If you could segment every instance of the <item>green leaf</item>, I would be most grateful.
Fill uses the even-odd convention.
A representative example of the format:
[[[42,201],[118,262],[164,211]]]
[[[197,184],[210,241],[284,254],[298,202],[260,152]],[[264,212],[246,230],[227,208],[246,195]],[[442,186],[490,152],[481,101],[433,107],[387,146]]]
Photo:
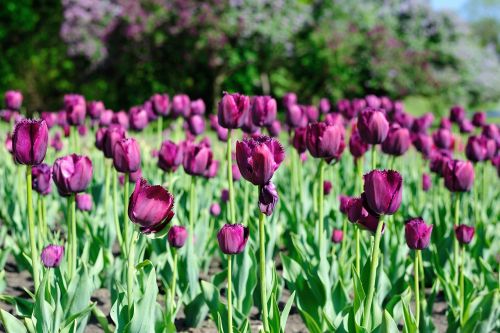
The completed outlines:
[[[310,333],[322,333],[322,331],[320,327],[316,321],[306,312],[302,311],[300,311],[300,313],[304,321],[305,326],[307,327]]]
[[[286,324],[288,319],[289,313],[293,304],[293,303],[295,296],[295,290],[290,296],[282,311],[280,321],[280,325],[282,332],[286,332]]]
[[[105,333],[111,333],[112,331],[110,326],[109,325],[106,315],[96,306],[95,305],[92,309],[92,312],[97,321],[98,321],[100,325],[103,329]]]
[[[0,309],[0,318],[3,325],[6,331],[6,333],[27,333],[27,331],[25,327],[19,319],[2,309]]]
[[[402,299],[404,318],[404,332],[407,333],[417,333],[417,328],[415,320],[412,314],[408,304],[406,300]]]
[[[399,333],[399,331],[396,323],[392,317],[387,310],[384,310],[384,313],[382,323],[380,327],[380,333]]]
[[[154,332],[156,308],[156,301],[158,294],[158,289],[155,270],[153,264],[149,264],[142,267],[138,271],[143,287],[143,294],[138,301],[134,304],[132,320],[129,325],[129,332]]]

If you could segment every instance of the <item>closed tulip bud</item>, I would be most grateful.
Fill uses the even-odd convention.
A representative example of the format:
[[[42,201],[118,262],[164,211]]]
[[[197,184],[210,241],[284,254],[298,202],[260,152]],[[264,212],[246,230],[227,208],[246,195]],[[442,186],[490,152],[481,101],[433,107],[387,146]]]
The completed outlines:
[[[92,197],[90,194],[85,193],[81,193],[76,195],[76,206],[78,210],[83,211],[91,211],[93,206],[93,202]]]
[[[331,236],[331,241],[334,243],[338,244],[342,242],[343,238],[343,231],[339,229],[334,229]]]
[[[291,128],[306,127],[308,122],[308,120],[303,108],[300,106],[296,104],[292,105],[286,109],[286,122]]]
[[[183,149],[184,156],[183,159],[183,166],[186,173],[193,176],[202,176],[206,174],[209,169],[212,165],[213,158],[213,154],[210,148],[203,144],[188,143]]]
[[[169,231],[167,236],[168,242],[171,247],[179,248],[183,247],[186,241],[188,234],[186,228],[182,226],[172,226]]]
[[[331,193],[332,187],[332,183],[329,181],[324,181],[323,184],[323,189],[324,195],[329,195]]]
[[[449,150],[453,147],[454,143],[454,140],[453,135],[451,131],[447,129],[438,129],[437,131],[432,134],[434,144],[439,148],[447,150]]]
[[[366,97],[365,95],[365,100],[368,107],[373,108],[380,108],[381,106],[381,102],[380,98],[374,95],[367,95]]]
[[[188,117],[190,112],[191,106],[191,102],[189,96],[185,94],[178,94],[173,97],[172,102],[172,108],[171,110],[174,117],[182,116],[183,117]]]
[[[164,116],[168,115],[169,111],[170,103],[169,96],[166,94],[154,94],[151,98],[152,105],[154,113],[159,116]]]
[[[349,139],[349,150],[352,156],[356,159],[360,158],[361,157],[365,154],[369,147],[369,145],[363,141],[361,137],[357,128],[353,126],[353,127],[350,138]]]
[[[411,249],[421,250],[426,248],[429,246],[433,225],[426,225],[423,219],[419,217],[408,220],[405,225],[405,236],[408,247]]]
[[[273,137],[278,137],[281,131],[281,124],[279,120],[274,120],[271,125],[270,125],[266,127],[270,136]]]
[[[217,203],[213,203],[210,207],[210,213],[213,217],[217,217],[219,216],[221,212],[221,208],[219,204]]]
[[[12,110],[19,110],[21,107],[23,100],[23,96],[21,92],[13,90],[10,90],[5,93],[5,105],[7,109]]]
[[[80,137],[84,137],[86,136],[88,131],[87,127],[83,124],[83,125],[78,126],[77,130]]]
[[[177,145],[173,142],[168,140],[162,143],[158,156],[158,166],[163,170],[167,172],[176,171],[177,167],[182,163],[183,156],[181,147]]]
[[[402,199],[402,183],[403,181],[401,176],[397,171],[391,170],[373,170],[364,176],[364,191],[367,205],[371,210],[373,212],[378,215],[392,215],[399,209]]]
[[[349,209],[349,204],[351,199],[349,196],[341,195],[339,197],[340,206],[339,204],[339,209],[342,214],[347,214]]]
[[[350,198],[348,205],[348,213],[347,211],[348,220],[353,223],[357,223],[360,227],[373,233],[375,233],[379,222],[379,216],[372,214],[365,206],[364,200],[361,198]],[[382,230],[383,232],[385,229],[385,223]]]
[[[85,191],[90,183],[92,176],[92,162],[88,157],[73,154],[56,159],[54,163],[52,176],[60,194],[64,196]]]
[[[458,124],[462,122],[462,121],[465,117],[465,111],[463,107],[456,105],[457,106],[453,106],[450,110],[450,116],[449,114],[450,121],[454,122]]]
[[[337,125],[328,125],[322,122],[320,123],[313,123],[308,125],[306,136],[306,145],[311,155],[316,158],[324,158],[328,163],[335,159],[339,159],[345,147],[344,138],[344,128]]]
[[[103,141],[103,149],[105,157],[109,158],[113,158],[115,146],[117,142],[125,138],[125,131],[123,127],[119,125],[112,125],[106,130]]]
[[[119,125],[124,129],[128,129],[129,127],[129,114],[124,111],[120,111],[116,113],[114,113],[112,123],[118,125]]]
[[[472,123],[474,126],[479,128],[484,126],[485,124],[486,126],[486,113],[478,111],[479,112],[475,112],[472,117]]]
[[[276,118],[277,110],[277,104],[275,99],[269,96],[255,96],[252,101],[252,113],[251,111],[253,123],[257,126],[261,127],[270,126]]]
[[[229,200],[229,193],[228,189],[222,189],[221,192],[221,200],[223,203],[227,203]]]
[[[129,173],[134,172],[140,169],[141,159],[139,146],[136,140],[132,138],[128,138],[117,141],[114,148],[113,157],[113,162],[114,166],[117,171],[125,173]]]
[[[430,156],[432,150],[433,144],[433,139],[428,135],[419,133],[414,136],[413,140],[413,144],[417,150],[418,151],[426,158]]]
[[[91,119],[96,120],[100,119],[101,114],[105,111],[105,107],[103,102],[101,101],[91,101],[87,103],[87,110]]]
[[[139,106],[135,106],[129,109],[129,122],[131,129],[137,131],[141,131],[145,128],[147,127],[149,119],[148,120],[148,115],[146,111],[143,107]]]
[[[366,108],[358,114],[358,120],[357,124],[359,133],[361,137],[366,143],[371,144],[379,144],[383,142],[386,138],[388,134],[389,128],[389,124],[383,112],[379,109],[370,108]]]
[[[429,191],[430,187],[431,189],[432,184],[430,175],[426,173],[423,173],[422,176],[422,190],[425,192]]]
[[[190,114],[193,115],[201,115],[205,114],[206,107],[204,101],[201,99],[197,99],[193,101],[192,101],[190,106],[191,108]]]
[[[462,224],[454,227],[455,234],[458,241],[461,245],[465,245],[470,243],[472,241],[475,231],[475,229],[476,228]]]
[[[248,181],[257,186],[263,186],[269,182],[283,160],[285,156],[284,150],[280,143],[275,139],[264,136],[258,136],[254,138],[247,138],[236,143],[236,159],[241,175]]]
[[[297,151],[300,154],[306,151],[307,149],[306,141],[306,137],[307,129],[305,128],[296,128],[294,132],[294,135],[292,141],[293,146]]]
[[[321,98],[319,104],[319,108],[320,112],[325,114],[329,112],[330,112],[331,106],[329,100],[326,98]]]
[[[106,110],[102,112],[99,119],[99,126],[107,126],[111,125],[113,120],[114,114],[112,110]]]
[[[68,125],[77,126],[84,124],[85,120],[86,112],[86,103],[84,97],[80,95],[74,94],[68,94],[64,96],[64,102]]]
[[[469,160],[473,162],[478,162],[486,160],[488,156],[488,138],[481,136],[472,136],[468,138],[465,150],[466,155]]]
[[[218,119],[219,125],[225,128],[230,129],[240,128],[243,124],[244,118],[243,116],[249,112],[250,105],[250,101],[249,97],[238,93],[230,94],[225,92],[221,100],[218,105]]]
[[[196,115],[191,115],[188,119],[188,128],[191,133],[191,134],[196,135],[194,136],[199,135],[203,133],[205,129],[205,122],[202,116],[195,114]]]
[[[52,170],[47,164],[43,163],[33,167],[32,170],[32,188],[38,193],[42,195],[48,195],[51,191],[51,186]]]
[[[141,232],[145,234],[156,233],[162,231],[172,219],[174,215],[173,209],[174,205],[174,198],[166,189],[159,185],[150,185],[144,178],[140,178],[137,182],[133,193],[129,201],[128,215],[131,221],[139,226]]]
[[[474,183],[474,169],[472,163],[468,161],[454,160],[450,160],[444,165],[443,172],[445,186],[449,191],[454,192],[465,192],[470,191]]]
[[[244,251],[248,239],[249,233],[249,229],[241,224],[225,224],[219,231],[217,235],[219,246],[222,252],[229,255],[238,254]]]
[[[48,128],[44,120],[28,120],[26,119],[18,122],[14,130],[12,145],[13,153],[15,159],[19,164],[30,165],[39,165],[44,159],[46,154],[48,143]]]
[[[270,182],[260,188],[259,193],[259,208],[261,212],[268,216],[272,214],[277,203],[279,199],[278,193],[275,186],[272,182]]]
[[[55,245],[52,244],[47,246],[42,250],[41,255],[41,260],[44,266],[48,268],[52,268],[57,267],[59,266],[64,255],[64,248],[63,246]]]
[[[404,154],[409,148],[411,143],[410,134],[408,129],[400,127],[399,125],[391,125],[390,129],[386,139],[382,144],[382,151],[387,154],[395,156],[400,156]]]
[[[293,105],[297,104],[298,99],[296,94],[292,92],[287,92],[283,97],[283,106],[284,104],[285,108],[288,108]]]

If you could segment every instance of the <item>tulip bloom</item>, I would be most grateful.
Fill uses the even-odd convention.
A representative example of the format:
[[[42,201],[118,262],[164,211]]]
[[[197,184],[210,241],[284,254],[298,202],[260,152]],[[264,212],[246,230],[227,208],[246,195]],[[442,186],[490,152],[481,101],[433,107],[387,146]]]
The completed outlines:
[[[115,144],[119,141],[125,138],[125,130],[122,126],[118,125],[113,125],[108,127],[105,133],[103,140],[103,150],[105,157],[109,158],[113,158],[114,154]]]
[[[276,120],[272,122],[272,124],[266,127],[271,137],[278,137],[281,131],[281,124],[279,120]]]
[[[217,235],[218,242],[220,248],[223,253],[229,255],[238,254],[244,251],[248,239],[249,233],[249,229],[241,224],[225,224],[219,231]]]
[[[423,173],[422,176],[422,189],[425,193],[426,192],[431,188],[432,184],[431,179],[429,174],[425,173]]]
[[[41,120],[28,120],[26,119],[19,122],[15,127],[12,142],[13,155],[17,163],[27,165],[38,165],[44,160],[48,144],[48,128],[45,121]]]
[[[90,183],[92,176],[92,163],[89,157],[72,154],[57,159],[54,163],[53,170],[53,179],[61,195],[67,196],[73,193],[77,193],[85,191]]]
[[[486,114],[487,113],[478,111],[479,112],[475,112],[472,117],[472,124],[476,127],[480,128],[486,125]]]
[[[454,140],[453,135],[450,130],[446,129],[440,129],[433,133],[432,137],[435,145],[439,148],[446,150],[448,150],[452,148],[454,144]]]
[[[193,176],[202,176],[206,174],[212,165],[213,158],[213,154],[209,146],[202,144],[188,143],[183,150],[184,151],[183,166],[186,173]]]
[[[365,154],[369,147],[369,145],[362,140],[358,130],[357,127],[353,127],[350,138],[349,139],[349,150],[351,154],[355,159],[359,159],[361,157]]]
[[[306,139],[306,145],[310,153],[313,157],[325,159],[328,163],[334,159],[338,159],[342,153],[345,147],[344,138],[344,128],[337,125],[328,125],[322,122],[323,123],[317,123],[309,124],[307,128]]]
[[[75,94],[68,94],[64,96],[64,102],[68,125],[77,126],[84,124],[85,120],[86,112],[86,104],[85,99],[83,96]]]
[[[150,185],[144,178],[140,178],[137,182],[133,193],[129,200],[128,215],[131,221],[139,226],[141,232],[145,234],[156,233],[162,231],[172,219],[174,215],[173,209],[174,203],[174,198],[166,189],[159,185]]]
[[[89,115],[91,119],[96,120],[100,119],[101,114],[105,111],[105,107],[103,102],[101,101],[89,101],[87,104],[87,110]]]
[[[462,121],[465,117],[465,112],[464,108],[458,105],[454,106],[450,109],[450,116],[449,114],[450,121],[454,122],[458,124],[462,122]]]
[[[148,120],[148,115],[145,109],[141,106],[135,106],[129,109],[129,122],[131,129],[135,130],[136,131],[141,131],[145,128],[147,127],[149,119]]]
[[[205,130],[205,122],[202,116],[196,114],[192,115],[188,118],[188,128],[191,133],[192,134],[196,136],[202,134]]]
[[[136,171],[140,169],[141,159],[139,146],[136,140],[132,138],[128,138],[117,141],[114,148],[113,157],[113,163],[117,171],[125,173],[131,173]]]
[[[364,194],[369,209],[377,215],[392,215],[399,209],[402,199],[402,176],[396,171],[390,170],[386,171],[374,170],[364,176]]]
[[[347,215],[349,208],[350,199],[352,199],[349,196],[341,195],[339,197],[340,206],[339,204],[339,209],[342,214],[346,214]]]
[[[298,99],[296,94],[292,92],[287,92],[283,97],[283,104],[285,108],[288,108],[293,105],[297,104]]]
[[[367,230],[373,233],[375,233],[380,220],[379,216],[375,215],[369,210],[365,207],[365,203],[363,199],[358,197],[359,198],[350,198],[350,199],[347,205],[347,212],[348,220],[353,223],[357,223],[360,228]],[[381,232],[385,229],[385,225],[384,225]]]
[[[318,110],[315,106],[311,105],[301,105],[300,107],[302,108],[304,113],[306,117],[309,122],[317,122],[319,118],[319,114]]]
[[[343,238],[343,231],[339,229],[334,229],[331,236],[331,240],[332,242],[337,244],[342,242]]]
[[[327,98],[321,98],[319,104],[319,108],[320,112],[325,114],[329,112],[330,112],[331,107],[330,102]]]
[[[64,248],[63,246],[55,245],[51,245],[53,244],[47,246],[42,250],[41,255],[41,260],[44,266],[48,268],[52,268],[57,267],[59,266],[64,254]]]
[[[305,128],[296,128],[294,132],[294,135],[292,140],[292,144],[299,154],[304,153],[307,149],[306,141],[306,137],[307,129]]]
[[[167,172],[176,171],[177,167],[182,163],[183,156],[181,147],[173,142],[169,140],[162,142],[160,150],[158,154],[158,166],[163,170]]]
[[[368,107],[362,111],[358,114],[358,127],[359,133],[361,137],[366,143],[371,144],[379,144],[383,142],[386,138],[388,134],[389,130],[389,124],[384,114],[380,109],[376,109]]]
[[[286,123],[292,128],[302,127],[306,127],[308,122],[307,115],[306,117],[305,110],[300,106],[295,104],[290,106],[286,109]]]
[[[225,203],[229,201],[229,190],[227,189],[222,189],[221,192],[221,200],[224,204]]]
[[[460,244],[463,245],[469,244],[471,242],[475,232],[475,229],[476,228],[462,224],[461,225],[455,226],[454,230],[457,239]]]
[[[168,115],[169,111],[170,103],[169,96],[166,94],[155,94],[149,99],[152,103],[154,113],[159,116],[164,116]]]
[[[427,248],[429,244],[432,231],[434,225],[426,225],[423,219],[419,217],[408,220],[405,225],[405,236],[407,244],[410,249],[414,249],[421,250]]]
[[[278,202],[279,198],[277,190],[275,186],[271,181],[269,183],[261,187],[259,193],[259,208],[261,212],[268,216],[269,216],[273,213],[275,206]]]
[[[488,139],[483,136],[470,136],[468,139],[465,150],[466,155],[469,160],[473,162],[477,162],[484,161],[488,156]]]
[[[52,172],[51,167],[44,163],[33,167],[32,170],[32,188],[37,192],[42,195],[48,195],[51,191],[51,182]]]
[[[6,92],[4,97],[5,103],[6,108],[10,110],[19,110],[21,107],[23,100],[23,96],[21,92],[13,90],[10,90]]]
[[[413,142],[413,144],[417,150],[418,151],[426,158],[430,155],[433,145],[433,139],[429,136],[425,134],[418,134],[414,137]]]
[[[78,210],[83,211],[91,211],[93,206],[93,202],[92,197],[90,194],[85,193],[81,193],[76,195],[76,205]]]
[[[332,183],[329,181],[324,181],[323,184],[323,191],[325,195],[329,195],[331,193],[332,187]]]
[[[411,143],[410,134],[408,129],[400,127],[399,125],[392,125],[386,138],[382,144],[382,151],[387,154],[395,156],[400,156],[404,154],[409,148]]]
[[[175,248],[182,248],[184,245],[186,241],[188,234],[186,228],[182,226],[172,226],[169,231],[167,237],[169,245]]]
[[[221,212],[221,208],[219,204],[217,203],[213,203],[210,207],[210,213],[213,217],[217,217],[219,216]]]
[[[270,126],[276,118],[277,110],[277,104],[275,99],[269,96],[255,96],[252,100],[252,106],[251,111],[253,123],[257,126],[261,127]]]
[[[474,181],[474,169],[472,163],[468,161],[454,160],[450,160],[444,165],[443,170],[444,182],[447,189],[452,192],[465,192],[470,191],[473,185]]]
[[[249,97],[238,93],[230,94],[224,91],[224,95],[218,106],[218,121],[221,126],[228,129],[233,129],[241,127],[243,124],[244,119],[243,116],[249,111],[250,105],[250,101]]]
[[[189,96],[185,94],[178,94],[173,97],[172,102],[172,106],[171,111],[173,116],[176,117],[181,116],[185,117],[189,116],[190,111],[191,103]]]

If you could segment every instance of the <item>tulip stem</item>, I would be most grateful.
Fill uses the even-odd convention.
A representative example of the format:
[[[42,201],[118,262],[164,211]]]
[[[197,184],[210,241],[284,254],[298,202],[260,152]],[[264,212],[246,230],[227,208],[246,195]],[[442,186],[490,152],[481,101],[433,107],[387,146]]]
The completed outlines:
[[[459,245],[457,237],[453,237],[454,241],[454,252],[455,274],[455,280],[456,284],[458,282],[459,262]],[[459,223],[459,219],[460,199],[460,193],[456,192],[454,197],[455,201],[454,222],[454,226],[457,227]]]
[[[160,147],[162,143],[162,139],[163,123],[163,116],[161,115],[159,115],[157,123],[157,131],[158,147]]]
[[[72,274],[76,273],[77,247],[76,226],[76,194],[72,193],[70,197],[71,203],[71,215],[70,213],[71,219],[71,241],[72,261]]]
[[[414,269],[414,277],[415,307],[416,317],[415,315],[417,329],[418,329],[420,321],[420,302],[419,281],[419,254],[420,250],[416,250],[415,252]]]
[[[324,159],[321,159],[319,170],[319,180],[318,187],[319,193],[318,206],[319,218],[318,229],[319,247],[319,251],[321,257],[324,249],[324,241],[323,237],[324,231],[324,188],[323,184],[324,182],[324,177],[325,163]]]
[[[365,300],[363,316],[362,326],[366,328],[371,316],[371,310],[375,289],[375,285],[377,268],[379,259],[380,246],[380,242],[383,225],[383,221],[379,221],[377,227],[374,240],[372,252],[372,258],[370,270],[370,275],[369,286],[366,300]]]
[[[361,275],[360,271],[361,267],[360,262],[360,230],[359,226],[356,225],[355,228],[355,232],[356,250],[356,269],[359,275],[360,273]]]
[[[118,177],[116,169],[115,169],[111,166],[112,170],[113,192],[113,207],[114,223],[116,231],[116,233],[119,245],[122,253],[126,253],[126,249],[125,248],[128,244],[124,244],[123,240],[119,223],[118,211],[117,205],[118,207],[117,198],[118,197],[117,190],[117,185]]]
[[[269,332],[268,316],[267,303],[266,278],[266,267],[265,244],[265,227],[264,222],[265,216],[261,211],[259,214],[259,238],[260,246],[259,244],[260,260],[260,277],[261,299],[261,305],[262,309],[261,314],[264,326],[264,331]]]
[[[372,160],[371,158],[372,170],[375,170],[377,167],[376,150],[376,146],[374,143],[372,146],[371,152],[372,150],[371,154]]]
[[[229,199],[230,224],[234,224],[236,221],[235,210],[234,191],[232,171],[232,133],[231,129],[228,129],[227,149],[226,153],[227,165],[227,177],[228,181]]]
[[[465,297],[464,292],[465,291],[464,286],[464,276],[465,256],[465,247],[463,246],[461,247],[460,274],[460,300],[459,298],[460,304],[460,324],[462,327],[463,323],[465,307],[464,301]]]
[[[244,183],[244,207],[243,224],[246,225],[249,217],[249,202],[248,200],[250,187],[250,183],[246,181]]]
[[[171,309],[172,313],[174,312],[175,308],[175,299],[176,289],[177,269],[177,263],[178,255],[177,250],[173,247],[172,246],[173,254],[173,270],[171,286]]]
[[[228,316],[228,332],[231,333],[233,332],[232,317],[232,276],[231,259],[231,255],[228,255],[227,277],[227,296]]]
[[[108,166],[106,159],[103,156],[104,174],[105,178],[104,189],[104,207],[105,212],[109,207],[109,201],[110,181],[110,168],[113,166]]]
[[[127,253],[127,246],[129,243],[128,233],[129,225],[128,213],[129,191],[129,177],[130,177],[129,173],[125,173],[124,178],[124,191],[123,204],[124,208],[123,217],[123,241],[125,245],[124,247],[125,249],[124,254],[126,257]]]
[[[35,230],[35,220],[33,207],[32,202],[32,165],[27,165],[26,170],[26,179],[27,199],[28,221],[30,244],[31,250],[31,255],[33,274],[34,287],[35,295],[39,287],[39,271],[38,267],[39,263],[39,257],[37,251],[36,239]]]
[[[195,207],[195,194],[196,178],[195,176],[191,176],[190,193],[190,199],[189,226],[189,237],[192,243],[193,238],[194,234],[194,227]]]
[[[127,296],[128,314],[128,318],[130,322],[132,319],[133,294],[133,285],[135,270],[135,247],[138,235],[136,230],[133,230],[132,236],[129,247],[128,254],[127,280]]]
[[[424,297],[421,298],[421,312],[425,314],[427,306],[425,296],[425,278],[423,266],[423,262],[421,250],[417,252],[419,259],[418,257],[419,265],[419,274],[421,285],[420,289],[424,296]]]
[[[359,158],[356,158],[355,160],[357,176],[356,179],[356,185],[357,189],[356,192],[359,193],[362,191],[362,183],[363,161],[363,157]],[[361,231],[358,225],[356,225],[355,228],[356,253],[356,267],[358,274],[362,275],[361,274],[360,269],[361,271],[360,256],[361,258],[360,251],[360,235]]]
[[[46,238],[45,237],[46,234],[45,229],[46,229],[44,221],[43,210],[43,196],[40,194],[38,194],[37,202],[38,224],[38,229],[39,249],[43,248],[43,245]]]

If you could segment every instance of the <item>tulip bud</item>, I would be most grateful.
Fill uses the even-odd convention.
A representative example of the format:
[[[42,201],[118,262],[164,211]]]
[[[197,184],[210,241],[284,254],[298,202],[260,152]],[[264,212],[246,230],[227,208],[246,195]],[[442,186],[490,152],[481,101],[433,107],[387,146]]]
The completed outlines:
[[[183,150],[184,151],[183,166],[186,173],[193,176],[202,176],[207,173],[209,169],[212,165],[213,158],[213,154],[210,148],[203,144],[188,143]]]
[[[47,246],[42,250],[41,255],[41,260],[44,266],[48,268],[52,268],[57,267],[59,266],[64,254],[64,248],[63,246],[55,245],[52,244]]]
[[[477,162],[484,161],[488,156],[488,139],[483,136],[470,136],[468,139],[465,150],[466,155],[469,160],[473,162]]]
[[[76,205],[78,210],[83,211],[91,211],[93,206],[93,202],[92,197],[90,194],[85,193],[81,193],[76,195]]]
[[[186,241],[188,234],[186,228],[182,226],[172,226],[169,231],[167,237],[169,245],[176,248],[182,248],[184,245]]]
[[[140,169],[141,159],[139,146],[136,140],[132,138],[127,138],[116,142],[114,149],[113,156],[113,164],[117,171],[125,173],[129,173],[134,172]]]
[[[454,122],[458,124],[462,122],[462,121],[465,117],[465,111],[463,107],[456,105],[457,106],[453,106],[450,110],[450,116],[449,114],[450,121]]]
[[[91,119],[95,120],[100,119],[101,114],[105,111],[105,107],[103,102],[101,101],[91,101],[87,103],[87,110]]]
[[[405,227],[405,236],[407,244],[410,249],[414,249],[421,250],[427,248],[429,244],[432,231],[434,225],[426,225],[423,219],[419,217],[420,218],[414,218],[407,221]]]
[[[479,112],[475,112],[472,117],[472,123],[474,126],[479,128],[484,126],[485,124],[486,126],[486,113],[478,111]]]
[[[21,92],[13,90],[10,90],[5,93],[5,105],[7,109],[12,110],[19,110],[21,107],[23,100],[23,96]]]
[[[413,132],[418,133],[425,134],[430,127],[431,127],[434,120],[434,117],[432,113],[427,113],[422,116],[414,120],[413,124],[412,129]]]
[[[402,127],[404,128],[411,129],[413,125],[414,121],[414,117],[404,112],[395,112],[393,118],[395,123],[396,123]]]
[[[399,209],[402,199],[402,177],[397,171],[391,170],[374,170],[364,176],[364,193],[368,209],[369,208],[374,213],[378,215],[392,215]]]
[[[255,96],[252,100],[252,111],[251,111],[253,123],[257,126],[262,127],[271,125],[276,118],[277,110],[277,105],[276,100],[269,96]]]
[[[44,120],[28,120],[26,119],[19,122],[15,127],[12,142],[12,146],[14,158],[19,164],[30,165],[38,165],[44,160],[48,144],[48,128]]]
[[[219,216],[221,212],[221,208],[219,204],[217,203],[213,203],[210,207],[210,213],[213,217],[217,217]]]
[[[380,108],[381,106],[381,102],[380,98],[374,95],[366,95],[365,98],[367,106],[371,108]]]
[[[297,151],[300,154],[306,151],[307,149],[306,141],[306,137],[307,129],[305,128],[296,128],[294,132],[294,134],[292,142],[293,146]]]
[[[148,115],[145,109],[141,106],[135,106],[129,109],[129,121],[131,129],[137,131],[141,131],[145,128],[147,127],[149,119],[148,120]]]
[[[433,141],[431,137],[425,134],[418,134],[414,137],[413,142],[413,144],[418,151],[423,154],[424,157],[429,157],[432,149],[433,143]]]
[[[274,120],[271,125],[270,125],[266,127],[270,136],[273,137],[278,137],[281,131],[281,124],[279,120]]]
[[[474,126],[472,124],[468,119],[463,119],[459,124],[460,133],[470,133],[474,130]]]
[[[475,228],[462,224],[454,227],[455,234],[458,241],[461,245],[469,244],[471,242],[475,232]]]
[[[297,104],[297,96],[296,94],[292,92],[287,92],[283,97],[283,105],[287,108],[291,107],[293,105]]]
[[[190,112],[191,106],[191,104],[189,96],[185,94],[178,94],[173,97],[172,104],[172,115],[175,117],[181,116],[186,117],[188,117]]]
[[[369,147],[369,145],[362,140],[358,130],[357,127],[353,126],[351,134],[349,141],[349,150],[352,156],[356,159],[360,158],[361,157],[365,154]]]
[[[334,229],[331,236],[331,240],[332,242],[337,244],[342,242],[343,238],[343,231],[339,229]]]
[[[114,114],[112,110],[106,110],[102,112],[99,119],[99,126],[110,126],[113,120]]]
[[[72,154],[57,159],[54,163],[53,168],[53,174],[52,176],[60,194],[64,196],[70,195],[72,193],[77,193],[85,191],[90,183],[92,176],[92,163],[89,157]]]
[[[181,147],[177,145],[173,142],[169,140],[162,142],[160,150],[158,154],[158,166],[163,170],[167,172],[176,171],[177,167],[182,163],[183,156]]]
[[[331,192],[332,188],[332,184],[331,182],[326,180],[326,181],[323,182],[323,189],[324,195],[329,195]]]
[[[422,176],[422,188],[424,192],[426,192],[430,190],[432,184],[431,179],[429,174],[425,173],[423,173]]]
[[[103,140],[103,150],[105,157],[109,158],[113,158],[114,154],[114,150],[117,142],[125,138],[125,131],[123,127],[119,125],[113,125],[108,127],[105,133]]]
[[[63,146],[63,142],[62,141],[60,132],[56,132],[51,140],[50,145],[54,150],[58,152],[62,150]]]
[[[322,122],[320,123],[313,123],[308,125],[306,135],[306,145],[311,155],[316,158],[324,158],[328,163],[335,159],[339,159],[345,147],[344,138],[344,128],[337,125],[328,125]]]
[[[270,182],[260,188],[259,193],[259,208],[261,212],[268,216],[272,214],[277,203],[279,199],[278,193],[275,186],[272,182]]]
[[[95,147],[99,150],[103,151],[104,147],[104,138],[106,134],[107,129],[103,127],[101,127],[96,131],[95,138]]]
[[[51,182],[52,170],[47,164],[43,163],[33,167],[32,170],[32,188],[38,193],[42,195],[48,195],[51,191]]]
[[[196,135],[194,136],[199,135],[203,133],[205,129],[205,122],[202,116],[195,114],[196,115],[191,115],[188,119],[188,128],[191,133],[191,134]]]
[[[243,117],[249,110],[250,106],[250,102],[249,97],[238,93],[231,94],[224,92],[224,95],[218,105],[218,121],[221,126],[228,129],[240,128],[243,124],[244,119]]]
[[[319,108],[320,112],[325,114],[329,112],[330,112],[331,106],[329,100],[326,98],[321,98],[319,104]]]
[[[152,101],[153,110],[156,114],[160,116],[164,116],[168,115],[169,111],[170,102],[169,100],[169,96],[166,94],[154,94],[151,98],[150,100]]]
[[[84,97],[80,95],[76,94],[68,94],[64,96],[64,102],[68,125],[77,126],[84,124],[85,120],[86,112],[86,103]]]
[[[128,113],[127,113],[124,111],[119,111],[113,115],[113,118],[112,123],[118,125],[119,125],[124,129],[128,129],[129,127],[129,118]]]
[[[219,231],[217,235],[219,246],[222,252],[229,255],[238,254],[244,251],[248,239],[249,233],[249,229],[241,224],[225,224]]]
[[[340,206],[339,204],[339,209],[341,213],[346,214],[348,213],[349,207],[349,203],[351,198],[349,196],[341,195],[339,197]]]
[[[437,131],[433,133],[432,137],[433,137],[434,144],[439,148],[447,150],[449,150],[453,147],[454,143],[454,140],[453,135],[450,130],[446,129],[438,129]]]
[[[319,118],[319,112],[317,108],[315,106],[311,105],[301,105],[301,107],[303,110],[306,117],[309,122],[317,122]]]
[[[228,189],[222,189],[221,192],[221,200],[224,204],[225,203],[229,201],[229,193]]]
[[[352,102],[346,99],[342,99],[344,100],[339,100],[337,103],[337,109],[342,115],[345,119],[350,121],[352,119],[357,116],[358,112],[366,107],[366,103],[364,100],[356,99],[352,101]]]
[[[474,183],[474,169],[472,163],[468,161],[454,160],[450,160],[443,166],[443,173],[445,186],[449,191],[454,192],[465,192],[470,191]]]
[[[366,108],[358,114],[358,127],[359,133],[361,137],[366,143],[371,144],[379,144],[383,142],[386,138],[388,134],[389,128],[389,124],[383,112],[379,109],[370,108]]]
[[[411,142],[410,135],[409,131],[405,128],[399,127],[399,125],[392,125],[386,138],[382,144],[382,151],[387,154],[395,156],[400,156],[404,154],[409,149]]]
[[[290,105],[286,110],[286,123],[292,128],[302,127],[306,127],[308,122],[307,115],[306,117],[305,111],[301,106],[294,104],[295,105]]]

